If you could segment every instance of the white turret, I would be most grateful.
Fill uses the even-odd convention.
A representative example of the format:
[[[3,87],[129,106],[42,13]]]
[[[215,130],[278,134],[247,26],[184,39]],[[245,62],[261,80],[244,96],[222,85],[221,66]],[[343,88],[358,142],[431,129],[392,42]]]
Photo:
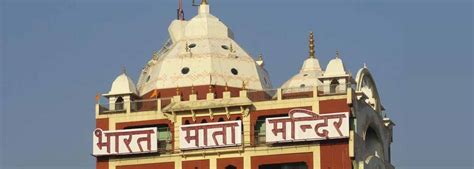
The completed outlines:
[[[295,75],[287,81],[280,87],[284,89],[289,88],[307,87],[316,86],[321,83],[318,79],[318,77],[322,76],[323,72],[321,68],[318,60],[315,55],[314,46],[314,39],[313,32],[310,32],[309,47],[310,49],[309,56],[304,62],[298,74]]]
[[[138,95],[137,92],[136,88],[132,79],[126,74],[125,69],[113,82],[110,90],[107,94],[103,94],[103,96],[108,98],[109,100],[109,110],[114,111],[125,111],[125,110],[130,108],[130,102]]]
[[[339,56],[339,52],[337,50],[336,53],[336,57],[329,62],[327,66],[323,76],[319,78],[323,83],[323,87],[324,93],[344,93],[347,87],[350,83],[350,77],[348,72],[347,72],[342,60]]]

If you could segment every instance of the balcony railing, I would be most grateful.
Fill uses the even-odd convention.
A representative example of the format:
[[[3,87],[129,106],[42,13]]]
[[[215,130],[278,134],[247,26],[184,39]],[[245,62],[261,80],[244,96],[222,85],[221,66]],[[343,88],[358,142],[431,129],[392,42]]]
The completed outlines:
[[[332,84],[330,85],[321,85],[317,86],[318,94],[319,96],[334,95],[338,95],[347,94],[347,89],[351,87],[351,84]]]
[[[287,100],[292,99],[311,98],[319,96],[321,97],[335,95],[342,95],[347,94],[347,89],[351,87],[351,84],[333,84],[329,85],[319,85],[315,87],[311,86],[307,87],[290,88],[280,89],[253,90],[245,91],[240,92],[246,92],[246,94],[240,93],[238,97],[245,97],[249,99],[254,102],[264,101]],[[169,105],[173,102],[179,101],[183,101],[183,97],[177,96],[174,98],[164,98],[154,99],[140,100],[136,100],[129,102],[110,103],[100,104],[97,105],[97,109],[100,114],[110,114],[130,112],[157,111],[162,109]],[[222,99],[220,98],[213,98],[216,99]]]
[[[153,111],[157,110],[157,100],[155,99],[151,99],[147,100],[143,100],[133,101],[131,103],[131,112],[149,111]]]
[[[99,114],[112,114],[123,113],[127,112],[129,105],[130,112],[156,111],[159,108],[163,108],[167,106],[171,103],[172,98],[160,98],[158,99],[134,100],[134,101],[127,102],[109,103],[99,103],[98,106],[98,110]]]
[[[247,92],[247,96],[250,100],[255,101],[262,101],[273,100],[277,100],[277,89],[270,89],[266,90],[251,90]]]

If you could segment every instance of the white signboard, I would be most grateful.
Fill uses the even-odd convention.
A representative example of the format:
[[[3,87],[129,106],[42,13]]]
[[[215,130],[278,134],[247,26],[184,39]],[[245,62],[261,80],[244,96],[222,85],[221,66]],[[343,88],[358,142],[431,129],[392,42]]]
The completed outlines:
[[[286,117],[266,118],[266,142],[284,142],[301,141],[320,140],[341,138],[345,138],[349,137],[349,113],[347,112],[324,114],[317,114],[311,111],[303,109],[293,109],[288,113],[290,117]]]
[[[241,120],[235,121],[220,122],[196,124],[182,125],[180,129],[180,149],[191,149],[210,148],[219,147],[236,146],[241,145],[242,141],[242,132]]]
[[[146,153],[157,152],[157,128],[148,128],[132,129],[109,131],[104,131],[98,127],[93,134],[93,156],[108,155],[118,155],[127,154]]]

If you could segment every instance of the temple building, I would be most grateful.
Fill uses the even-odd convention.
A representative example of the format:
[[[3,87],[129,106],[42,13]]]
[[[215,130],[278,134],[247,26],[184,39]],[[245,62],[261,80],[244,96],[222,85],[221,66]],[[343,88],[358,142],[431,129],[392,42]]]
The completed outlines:
[[[212,15],[207,1],[203,0],[198,7],[198,15],[188,20],[183,19],[181,7],[178,11],[178,18],[172,21],[168,29],[170,38],[150,59],[144,66],[136,83],[124,71],[114,80],[109,91],[96,97],[96,129],[91,131],[93,140],[92,155],[97,158],[96,169],[392,169],[390,147],[394,123],[385,114],[373,76],[365,65],[358,70],[355,77],[347,70],[342,59],[337,51],[325,68],[321,66],[314,48],[314,34],[309,34],[309,54],[297,73],[280,86],[273,86],[261,55],[255,59],[234,40],[234,33],[218,18]]]

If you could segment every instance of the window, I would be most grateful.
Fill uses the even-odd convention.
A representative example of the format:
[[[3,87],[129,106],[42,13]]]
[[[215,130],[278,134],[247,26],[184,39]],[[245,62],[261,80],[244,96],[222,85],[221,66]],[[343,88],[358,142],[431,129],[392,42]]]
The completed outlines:
[[[122,97],[118,97],[116,100],[115,105],[115,110],[124,110],[124,101]]]
[[[154,127],[157,129],[158,151],[162,153],[164,153],[167,151],[172,149],[172,134],[170,129],[168,125],[166,124],[154,124],[156,125],[152,125],[134,126],[124,128],[126,129],[130,129],[147,128]]]
[[[254,135],[255,139],[255,145],[264,144],[266,139],[265,134],[266,130],[265,121],[266,118],[264,117],[260,117],[262,118],[257,119],[255,127]]]
[[[286,114],[277,114],[279,115],[262,116],[258,117],[254,127],[254,145],[258,145],[265,144],[266,138],[266,120],[267,118],[278,117],[284,117],[288,115]]]
[[[192,48],[196,47],[196,44],[193,43],[187,46],[190,48]]]
[[[337,92],[337,88],[339,84],[339,82],[335,79],[334,78],[331,82],[330,87],[330,93],[336,93]]]
[[[171,148],[171,133],[170,128],[166,125],[167,126],[160,125],[162,126],[157,126],[158,136],[158,150],[161,152],[166,152],[166,150],[170,150]]]
[[[273,164],[267,164],[261,165],[257,168],[262,169],[306,169],[308,168],[305,162],[297,162],[293,163],[289,163]]]
[[[231,72],[233,75],[238,75],[238,70],[234,68],[233,69],[232,67]]]
[[[227,50],[230,48],[226,45],[222,45],[221,48]]]
[[[181,69],[181,72],[183,75],[188,73],[190,69],[187,67],[185,67]]]
[[[226,169],[238,169],[236,167],[232,165],[229,165],[224,168]]]

